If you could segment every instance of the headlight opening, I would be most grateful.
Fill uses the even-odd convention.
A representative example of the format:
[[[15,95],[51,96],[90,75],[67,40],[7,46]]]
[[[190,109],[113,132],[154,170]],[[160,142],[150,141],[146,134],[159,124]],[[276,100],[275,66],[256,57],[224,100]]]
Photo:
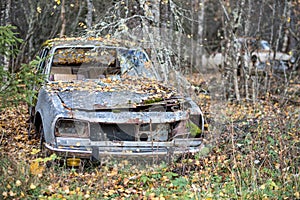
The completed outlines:
[[[55,126],[55,135],[57,136],[76,137],[89,137],[89,124],[87,121],[72,119],[58,119]]]

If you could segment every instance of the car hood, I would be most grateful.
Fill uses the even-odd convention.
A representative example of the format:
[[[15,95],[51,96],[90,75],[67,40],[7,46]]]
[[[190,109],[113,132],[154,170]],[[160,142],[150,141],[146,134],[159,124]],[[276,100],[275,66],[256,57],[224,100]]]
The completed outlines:
[[[136,108],[141,106],[158,105],[164,104],[166,100],[174,99],[173,101],[181,99],[176,93],[175,89],[173,88],[166,87],[156,81],[147,79],[123,79],[119,78],[119,79],[108,78],[108,79],[65,82],[51,82],[46,85],[46,90],[59,98],[64,107],[74,110],[94,110],[117,109],[123,109]]]

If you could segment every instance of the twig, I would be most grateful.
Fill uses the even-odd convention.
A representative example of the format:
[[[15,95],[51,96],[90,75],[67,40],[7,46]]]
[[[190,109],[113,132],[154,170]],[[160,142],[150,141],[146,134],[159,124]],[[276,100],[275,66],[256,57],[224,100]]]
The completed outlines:
[[[2,135],[0,141],[0,145],[1,145],[3,138],[5,132],[3,131],[2,130]]]
[[[236,158],[236,152],[234,140],[234,129],[233,125],[234,126],[232,122],[231,127],[231,137],[232,149],[233,159],[234,165],[232,169],[233,169],[232,172],[233,174],[231,175],[235,176],[234,173],[235,170],[237,173],[237,177],[238,175],[239,180],[236,178],[238,182],[239,186],[239,191],[240,195],[242,194],[241,181],[241,175],[238,169],[236,168],[238,168],[238,164]]]

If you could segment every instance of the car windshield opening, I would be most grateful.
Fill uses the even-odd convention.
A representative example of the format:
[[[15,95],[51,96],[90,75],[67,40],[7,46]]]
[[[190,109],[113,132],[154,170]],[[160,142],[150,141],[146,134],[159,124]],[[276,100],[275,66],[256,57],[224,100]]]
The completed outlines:
[[[91,48],[78,47],[74,48],[59,48],[55,51],[50,72],[50,81],[63,81],[87,79],[96,79],[103,78],[116,75],[121,76],[134,76],[150,78],[155,78],[155,74],[153,70],[152,64],[145,53],[141,50],[135,49],[115,48],[107,47],[99,47]]]
[[[270,50],[271,48],[268,42],[264,40],[260,41],[260,46],[261,50]]]

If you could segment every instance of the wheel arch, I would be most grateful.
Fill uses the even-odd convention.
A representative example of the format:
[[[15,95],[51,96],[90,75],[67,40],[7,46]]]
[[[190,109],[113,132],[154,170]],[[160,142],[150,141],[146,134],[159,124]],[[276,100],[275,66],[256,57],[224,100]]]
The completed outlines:
[[[38,135],[40,125],[42,125],[42,118],[40,112],[37,112],[35,115],[34,122],[35,130]]]

